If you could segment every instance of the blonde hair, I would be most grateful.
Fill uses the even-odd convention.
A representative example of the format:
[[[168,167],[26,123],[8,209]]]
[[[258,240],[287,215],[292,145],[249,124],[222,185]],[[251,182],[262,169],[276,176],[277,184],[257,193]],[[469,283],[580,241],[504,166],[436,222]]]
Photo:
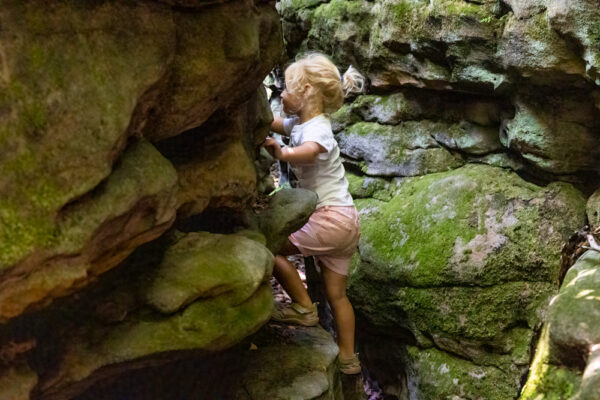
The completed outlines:
[[[350,66],[342,77],[337,67],[324,55],[320,53],[309,53],[288,66],[285,72],[286,83],[288,91],[292,93],[303,93],[306,82],[316,89],[321,98],[324,113],[332,113],[338,110],[343,104],[344,98],[353,93],[359,93],[363,91],[365,79],[354,67]]]

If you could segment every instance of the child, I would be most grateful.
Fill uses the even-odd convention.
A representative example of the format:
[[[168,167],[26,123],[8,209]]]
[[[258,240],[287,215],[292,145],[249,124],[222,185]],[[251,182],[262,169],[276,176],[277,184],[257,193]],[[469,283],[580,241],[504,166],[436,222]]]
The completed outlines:
[[[286,88],[281,95],[285,112],[296,117],[285,119],[275,116],[271,129],[278,133],[291,136],[291,147],[281,148],[276,140],[268,137],[263,145],[276,159],[288,162],[298,179],[300,187],[314,191],[318,197],[317,208],[304,227],[290,235],[287,243],[275,258],[274,275],[293,300],[291,305],[278,307],[272,316],[274,320],[314,327],[318,322],[317,308],[311,300],[296,270],[285,256],[301,253],[305,256],[314,256],[321,270],[327,298],[333,311],[338,338],[340,370],[346,374],[357,374],[361,370],[357,355],[354,351],[354,338],[355,322],[353,309],[346,295],[346,282],[351,257],[357,246],[360,234],[358,215],[348,188],[338,146],[333,135],[328,115],[341,107],[345,96],[352,92],[362,92],[364,78],[351,66],[342,78],[337,68],[328,58],[321,54],[313,53],[291,64],[285,71]]]

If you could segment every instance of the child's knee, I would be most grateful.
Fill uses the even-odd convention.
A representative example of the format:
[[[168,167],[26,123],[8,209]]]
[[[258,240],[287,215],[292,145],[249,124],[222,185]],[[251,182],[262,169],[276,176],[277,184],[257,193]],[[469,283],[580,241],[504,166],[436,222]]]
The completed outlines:
[[[328,300],[331,304],[346,301],[347,299],[345,288],[342,289],[338,288],[326,288],[326,292],[328,299]]]

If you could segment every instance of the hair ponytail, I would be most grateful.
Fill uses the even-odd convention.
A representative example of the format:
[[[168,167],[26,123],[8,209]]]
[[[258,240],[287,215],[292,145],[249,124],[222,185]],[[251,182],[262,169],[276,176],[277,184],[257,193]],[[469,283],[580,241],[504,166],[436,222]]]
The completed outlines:
[[[341,77],[342,82],[342,86],[344,94],[344,97],[347,97],[353,93],[362,93],[364,89],[365,78],[357,69],[350,65],[346,72]]]

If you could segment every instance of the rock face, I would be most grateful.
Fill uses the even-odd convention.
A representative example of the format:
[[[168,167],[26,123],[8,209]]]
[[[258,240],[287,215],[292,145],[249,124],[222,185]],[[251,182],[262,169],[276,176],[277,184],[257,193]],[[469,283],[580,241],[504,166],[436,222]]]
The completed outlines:
[[[258,215],[257,224],[260,230],[264,234],[269,249],[275,254],[280,250],[290,234],[298,230],[303,226],[315,209],[317,202],[317,197],[314,192],[304,189],[283,189],[274,194],[269,203],[267,209],[263,211]]]
[[[250,362],[240,378],[239,387],[233,398],[244,400],[275,399],[322,400],[337,400],[343,398],[339,373],[337,369],[336,360],[338,349],[327,332],[320,327],[311,328],[301,327],[288,327],[272,324],[251,339],[256,348],[246,353]]]
[[[164,253],[162,261],[154,271],[147,271],[142,277],[143,284],[134,285],[140,299],[133,300],[134,308],[124,310],[121,320],[110,325],[91,324],[83,327],[66,341],[59,365],[40,385],[43,397],[50,399],[66,399],[74,397],[97,381],[122,373],[133,366],[137,368],[155,364],[160,361],[149,356],[165,353],[161,358],[162,363],[174,358],[183,351],[215,351],[229,348],[257,329],[270,318],[272,307],[271,287],[268,281],[272,272],[273,255],[261,244],[243,236],[213,234],[199,232],[176,236]]]
[[[257,191],[256,155],[272,121],[262,80],[283,55],[281,28],[274,4],[266,1],[141,1],[118,3],[109,1],[45,3],[8,0],[0,6],[0,256],[0,399],[48,398],[67,399],[81,394],[89,387],[137,369],[184,357],[211,354],[229,348],[257,330],[269,319],[272,308],[269,280],[273,259],[259,231],[245,236],[216,234],[256,227],[242,217],[251,214]],[[184,233],[173,230],[194,218],[209,229],[190,229]],[[226,226],[216,226],[216,216],[235,215]]]
[[[543,188],[526,182],[514,174],[491,166],[468,165],[453,171],[428,175],[399,181],[390,200],[364,199],[355,200],[361,214],[362,236],[352,274],[350,293],[358,312],[381,333],[411,344],[398,352],[401,369],[406,381],[402,384],[420,398],[443,398],[462,393],[470,398],[504,399],[518,395],[521,377],[527,369],[530,347],[534,331],[541,323],[547,303],[556,289],[561,243],[567,239],[572,229],[584,222],[584,197],[568,184],[555,183]],[[367,348],[379,346],[375,340],[366,344]]]
[[[520,398],[524,400],[539,398],[540,395],[548,398],[593,399],[600,397],[600,390],[597,364],[599,359],[598,350],[600,339],[598,316],[598,303],[600,299],[597,295],[600,283],[600,252],[587,251],[567,273],[562,288],[549,307],[547,321],[541,335],[540,340],[527,382]]]
[[[199,213],[213,198],[225,198],[238,187],[247,188],[236,206],[248,203],[255,186],[253,161],[256,137],[266,134],[267,112],[257,113],[258,105],[267,106],[260,95],[251,96],[279,56],[280,46],[277,14],[265,4],[224,6],[182,13],[167,6],[151,2],[128,4],[97,3],[87,8],[70,1],[42,7],[36,2],[3,2],[0,18],[2,22],[3,88],[0,103],[3,138],[2,180],[0,187],[2,194],[0,234],[2,246],[0,296],[5,296],[5,285],[22,299],[14,306],[8,298],[0,307],[0,321],[7,321],[30,307],[46,303],[83,285],[96,275],[115,266],[137,246],[158,236],[172,224],[178,204],[173,204],[172,197],[179,196],[179,203],[202,203],[191,209]],[[119,164],[130,165],[125,159],[131,151],[124,151],[129,137],[144,137],[156,141],[199,126],[218,110],[234,106],[235,117],[223,124],[232,140],[220,142],[220,147],[208,149],[217,166],[230,158],[245,162],[237,172],[224,177],[226,184],[211,184],[207,193],[189,193],[189,180],[203,177],[182,172],[182,192],[178,194],[177,176],[171,166],[160,166],[160,154],[135,155],[149,164],[129,173],[119,173],[128,181],[116,184]],[[104,181],[120,188],[129,184],[129,198],[96,200],[104,190]],[[95,215],[90,222],[82,221],[82,215],[100,212],[98,202],[121,203],[121,214]],[[80,244],[64,244],[63,221],[73,230],[80,229]],[[123,229],[128,234],[101,248],[102,240]],[[36,274],[55,275],[42,285]],[[135,203],[146,219],[136,222]],[[197,41],[210,31],[214,40]],[[241,144],[247,125],[248,131],[247,147]],[[87,253],[111,253],[109,258]],[[151,213],[156,214],[152,223],[147,217]],[[70,217],[75,209],[80,216]],[[253,121],[246,120],[251,113]]]
[[[350,280],[350,296],[359,316],[362,350],[370,370],[388,395],[403,399],[503,399],[519,397],[539,330],[544,322],[548,305],[559,286],[559,259],[562,245],[574,230],[596,222],[596,194],[587,199],[600,185],[600,125],[598,75],[598,16],[600,9],[594,0],[520,1],[407,0],[331,1],[279,1],[289,58],[310,49],[329,54],[343,72],[350,63],[369,79],[368,92],[353,98],[333,116],[333,127],[346,162],[350,189],[361,212],[362,237]]]

